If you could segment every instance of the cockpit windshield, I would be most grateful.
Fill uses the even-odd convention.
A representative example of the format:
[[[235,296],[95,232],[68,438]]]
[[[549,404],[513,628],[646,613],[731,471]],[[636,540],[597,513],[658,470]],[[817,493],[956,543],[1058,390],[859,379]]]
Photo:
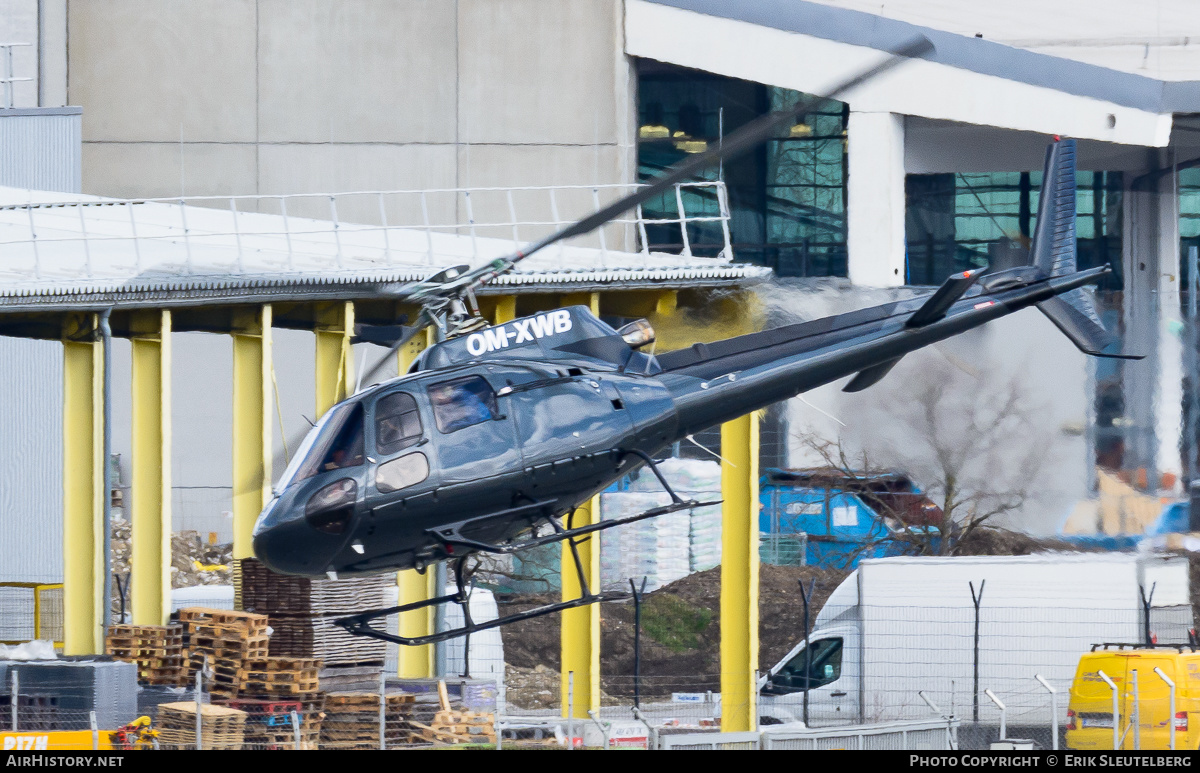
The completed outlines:
[[[294,482],[306,479],[324,471],[358,466],[364,463],[363,409],[360,402],[335,407],[324,416],[307,435],[275,488],[276,493],[280,493]]]

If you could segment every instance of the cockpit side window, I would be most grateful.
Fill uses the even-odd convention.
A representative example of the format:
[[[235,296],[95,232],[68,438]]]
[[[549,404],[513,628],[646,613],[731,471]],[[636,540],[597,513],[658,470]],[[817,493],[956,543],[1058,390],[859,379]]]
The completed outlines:
[[[286,472],[284,478],[287,484],[306,479],[325,471],[362,465],[364,458],[363,431],[364,427],[364,413],[361,403],[344,403],[335,407],[318,422],[311,445],[293,479],[289,478]],[[309,445],[309,438],[305,438],[305,445]]]
[[[305,477],[327,471],[348,468],[362,465],[364,461],[364,413],[361,403],[357,403],[344,417],[340,423],[336,422],[328,428],[330,443],[314,457],[320,460]]]
[[[428,391],[438,429],[443,433],[448,433],[496,418],[498,414],[495,395],[491,387],[486,380],[479,376],[469,376],[430,385]]]
[[[416,401],[410,394],[403,392],[396,392],[380,398],[375,407],[375,443],[377,451],[382,455],[390,455],[417,444],[422,436],[422,428]]]

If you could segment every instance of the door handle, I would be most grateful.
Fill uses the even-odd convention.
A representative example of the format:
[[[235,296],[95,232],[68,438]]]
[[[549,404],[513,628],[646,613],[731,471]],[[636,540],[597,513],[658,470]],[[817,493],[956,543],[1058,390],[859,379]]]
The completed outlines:
[[[848,694],[847,693],[843,691],[839,691],[837,692],[833,692],[831,693],[831,697],[844,697]]]

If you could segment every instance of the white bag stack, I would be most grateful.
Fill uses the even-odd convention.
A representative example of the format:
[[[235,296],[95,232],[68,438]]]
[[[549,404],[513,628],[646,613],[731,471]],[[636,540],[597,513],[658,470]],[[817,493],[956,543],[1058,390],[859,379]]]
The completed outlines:
[[[626,590],[630,577],[639,583],[642,577],[647,577],[646,591],[654,590],[689,574],[719,565],[721,550],[721,507],[717,505],[690,511],[681,511],[619,527],[607,533],[601,541],[601,584],[605,590]],[[717,462],[683,459],[668,459],[659,464],[660,471],[681,498],[708,501],[720,499],[720,466]],[[627,492],[603,494],[601,504],[602,518],[606,520],[630,516],[670,503],[670,498],[651,471],[644,468]]]

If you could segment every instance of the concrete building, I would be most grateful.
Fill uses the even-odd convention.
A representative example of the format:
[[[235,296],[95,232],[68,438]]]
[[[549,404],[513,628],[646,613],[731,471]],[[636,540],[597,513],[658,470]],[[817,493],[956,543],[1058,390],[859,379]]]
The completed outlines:
[[[875,299],[866,287],[898,293],[982,262],[1030,233],[1043,147],[1055,133],[1080,140],[1080,249],[1085,264],[1112,262],[1118,271],[1099,294],[1107,319],[1123,331],[1126,350],[1149,355],[1137,363],[1088,363],[1032,311],[934,356],[974,363],[999,359],[1004,373],[1025,372],[1049,403],[1048,422],[1063,430],[1048,468],[1055,492],[1021,522],[1040,531],[1052,531],[1071,502],[1089,492],[1094,462],[1121,469],[1148,488],[1177,488],[1195,444],[1181,439],[1192,410],[1185,394],[1182,293],[1187,246],[1200,243],[1200,172],[1184,164],[1200,154],[1190,114],[1200,112],[1199,17],[1186,2],[1084,4],[1070,0],[985,10],[929,0],[885,4],[698,0],[409,0],[207,0],[197,3],[67,0],[6,0],[14,35],[38,44],[17,50],[14,62],[34,79],[14,85],[16,106],[80,106],[83,110],[82,186],[85,193],[143,197],[632,183],[770,109],[827,89],[899,42],[921,33],[935,42],[933,55],[820,105],[787,136],[717,172],[729,187],[734,254],[796,279],[780,310],[807,316]],[[790,406],[792,424],[839,429],[827,416],[855,415],[872,396],[843,397],[834,385]],[[218,510],[227,473],[181,462],[176,483],[206,511]],[[383,214],[391,222],[464,222],[475,219],[456,198],[426,215],[414,202],[396,202]],[[205,432],[216,417],[180,415],[178,435],[197,438],[200,458],[211,457],[228,443]],[[378,207],[349,202],[337,215],[354,222],[379,222]],[[609,229],[610,244],[637,247],[631,229]],[[653,228],[646,236],[658,250],[684,248]],[[195,362],[226,364],[197,340]],[[647,211],[670,216],[676,203],[665,200]],[[316,199],[299,215],[327,216]],[[201,379],[179,376],[199,391]]]

